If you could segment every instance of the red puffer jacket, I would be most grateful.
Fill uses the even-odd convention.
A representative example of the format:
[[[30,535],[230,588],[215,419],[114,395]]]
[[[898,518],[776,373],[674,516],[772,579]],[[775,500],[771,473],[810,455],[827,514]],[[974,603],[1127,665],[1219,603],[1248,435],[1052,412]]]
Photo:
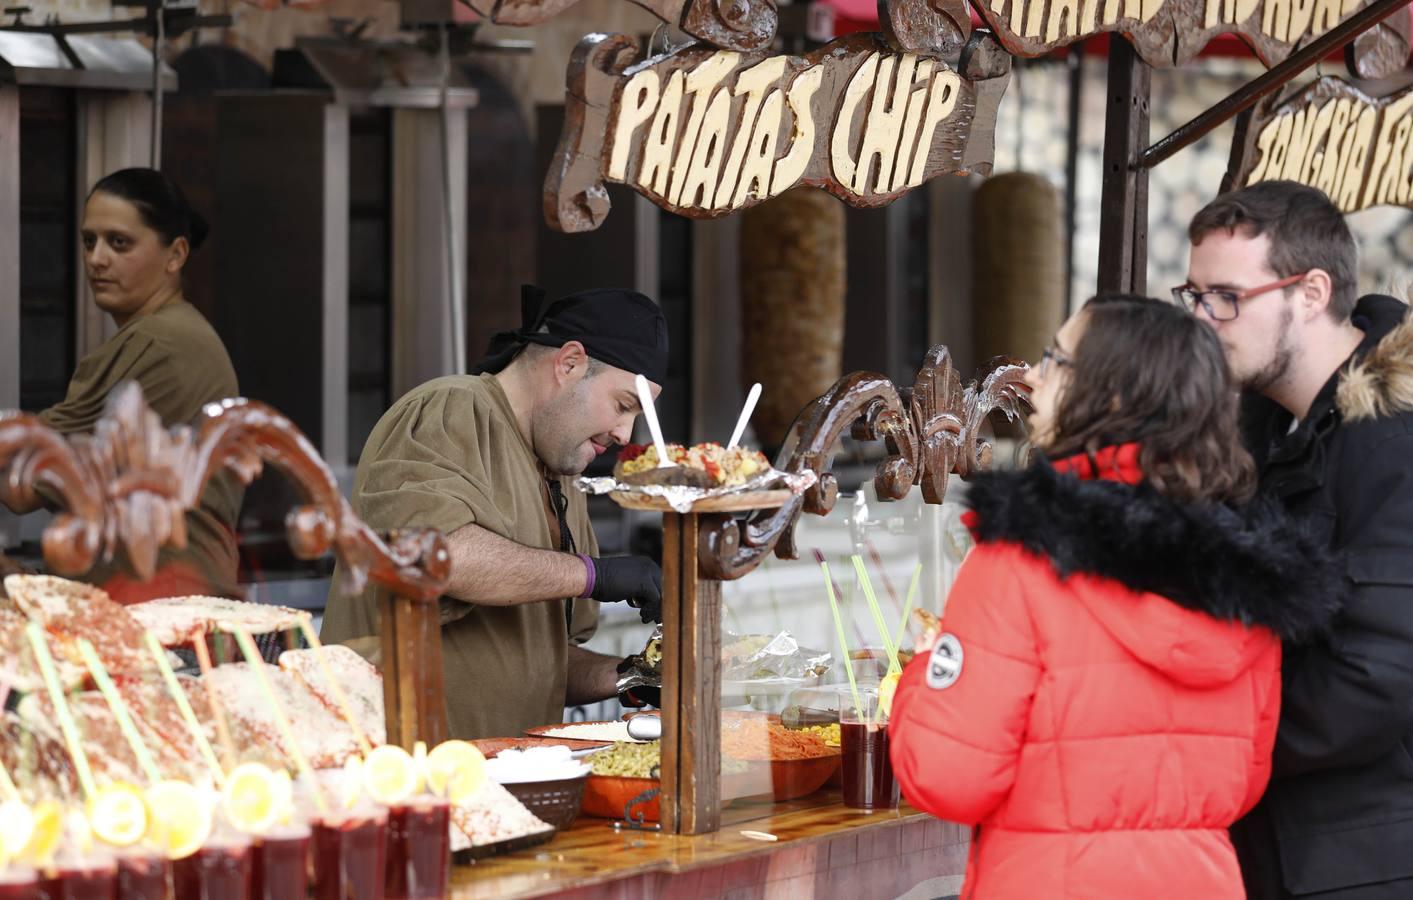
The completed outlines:
[[[1257,802],[1267,783],[1279,707],[1281,635],[1297,639],[1325,627],[1339,596],[1339,581],[1316,544],[1264,503],[1238,513],[1224,506],[1175,503],[1141,482],[1135,445],[1098,453],[1101,478],[1092,479],[1087,457],[980,477],[969,487],[970,522],[978,541],[951,590],[937,643],[908,666],[895,696],[890,731],[893,768],[909,803],[946,820],[978,825],[963,892],[966,898],[1238,898],[1245,895],[1227,827]]]

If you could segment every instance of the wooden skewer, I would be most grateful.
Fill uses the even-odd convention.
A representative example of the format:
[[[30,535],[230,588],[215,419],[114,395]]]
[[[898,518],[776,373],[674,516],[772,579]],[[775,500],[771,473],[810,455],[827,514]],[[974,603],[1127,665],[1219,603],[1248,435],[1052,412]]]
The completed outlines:
[[[335,678],[329,665],[324,648],[312,626],[312,617],[306,614],[299,617],[300,629],[313,651],[318,666],[323,676],[332,688],[336,702],[343,717],[352,730],[365,758],[371,751],[372,745],[358,724],[352,711],[352,707],[342,687]]]
[[[219,741],[222,745],[224,769],[229,772],[236,764],[237,756],[222,703],[214,684],[209,677],[214,668],[204,634],[193,640],[193,645],[202,673],[202,679],[215,721]]]

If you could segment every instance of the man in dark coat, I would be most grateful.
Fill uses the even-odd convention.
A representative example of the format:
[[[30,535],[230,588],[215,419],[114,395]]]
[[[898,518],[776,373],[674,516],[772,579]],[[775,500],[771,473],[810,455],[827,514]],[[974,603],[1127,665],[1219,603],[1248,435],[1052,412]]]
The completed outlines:
[[[1243,429],[1259,468],[1261,488],[1329,541],[1344,570],[1344,607],[1330,634],[1304,646],[1286,646],[1280,723],[1270,786],[1260,804],[1232,830],[1250,897],[1353,900],[1413,899],[1413,326],[1401,301],[1385,296],[1356,297],[1356,248],[1341,212],[1318,190],[1289,182],[1267,182],[1219,197],[1196,215],[1190,227],[1191,251],[1188,282],[1173,295],[1215,328],[1243,390]]]

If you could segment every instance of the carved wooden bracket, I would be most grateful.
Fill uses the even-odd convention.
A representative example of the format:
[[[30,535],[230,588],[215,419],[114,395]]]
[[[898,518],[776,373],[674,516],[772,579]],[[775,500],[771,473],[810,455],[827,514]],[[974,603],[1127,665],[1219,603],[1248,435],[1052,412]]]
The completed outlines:
[[[703,578],[736,580],[754,569],[772,549],[782,560],[798,558],[793,532],[800,513],[829,514],[838,498],[838,482],[829,469],[840,438],[847,428],[859,440],[884,440],[889,455],[879,463],[874,480],[879,499],[901,499],[920,482],[927,503],[942,503],[949,474],[966,475],[989,468],[993,447],[984,427],[992,413],[1000,413],[1013,422],[1020,421],[1029,408],[1024,363],[1002,357],[990,361],[982,378],[963,387],[946,346],[938,345],[930,351],[911,389],[900,389],[884,376],[864,371],[847,375],[801,413],[777,459],[776,468],[789,472],[815,471],[817,482],[777,510],[762,510],[739,522],[726,515],[702,516],[699,556]]]
[[[1321,189],[1346,214],[1379,205],[1413,207],[1413,88],[1407,88],[1385,97],[1373,98],[1338,78],[1325,77],[1292,95],[1267,99],[1238,118],[1229,166],[1222,190],[1238,189],[1261,181],[1292,180]]]
[[[752,51],[768,47],[775,35],[778,23],[778,12],[774,0],[632,0],[666,23],[679,27],[688,34],[716,47],[742,51]],[[493,23],[512,26],[531,26],[547,21],[575,4],[579,0],[468,0],[470,7]]]
[[[307,502],[290,513],[285,521],[293,550],[302,558],[315,558],[331,550],[339,557],[350,590],[360,590],[369,578],[399,595],[433,602],[450,578],[450,559],[444,536],[430,528],[395,532],[386,542],[356,517],[315,448],[290,420],[263,404],[238,398],[206,406],[198,430],[183,426],[167,429],[147,406],[136,383],[126,383],[114,391],[93,433],[65,439],[33,415],[13,411],[0,413],[0,489],[23,501],[32,501],[39,489],[65,507],[43,534],[44,559],[55,572],[78,576],[123,546],[137,575],[145,580],[153,574],[159,549],[164,545],[186,546],[185,511],[197,505],[208,479],[225,468],[248,484],[267,462],[282,470],[296,485]]]

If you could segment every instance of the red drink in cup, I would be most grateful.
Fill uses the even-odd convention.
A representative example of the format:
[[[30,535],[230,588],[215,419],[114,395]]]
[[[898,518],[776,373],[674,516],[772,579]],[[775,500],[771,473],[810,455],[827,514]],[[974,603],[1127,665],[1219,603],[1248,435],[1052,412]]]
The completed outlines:
[[[11,865],[7,867],[0,867],[0,900],[37,900],[41,897],[37,873],[33,870],[22,866]]]
[[[312,825],[315,900],[381,900],[384,895],[384,868],[388,819],[386,809],[368,807],[345,815],[331,815],[315,820]]]
[[[48,876],[39,882],[39,896],[49,900],[115,900],[117,888],[117,866],[111,858],[99,857],[58,859]]]
[[[168,900],[173,897],[172,864],[163,856],[150,852],[123,853],[118,857],[117,890],[117,900]]]
[[[174,869],[175,895],[182,900],[249,900],[252,878],[252,848],[249,843],[232,840],[228,842],[210,842],[192,855],[176,862]]]
[[[387,845],[386,897],[390,900],[420,900],[424,898],[438,898],[445,895],[450,863],[449,802],[427,794],[390,808]]]
[[[846,806],[862,810],[895,809],[899,803],[899,787],[893,775],[889,753],[887,718],[879,713],[877,696],[863,694],[858,705],[846,702],[841,710],[841,736],[843,799]]]
[[[290,825],[276,828],[269,834],[256,839],[254,850],[252,900],[305,900],[308,892],[309,870],[310,829],[304,825]]]

